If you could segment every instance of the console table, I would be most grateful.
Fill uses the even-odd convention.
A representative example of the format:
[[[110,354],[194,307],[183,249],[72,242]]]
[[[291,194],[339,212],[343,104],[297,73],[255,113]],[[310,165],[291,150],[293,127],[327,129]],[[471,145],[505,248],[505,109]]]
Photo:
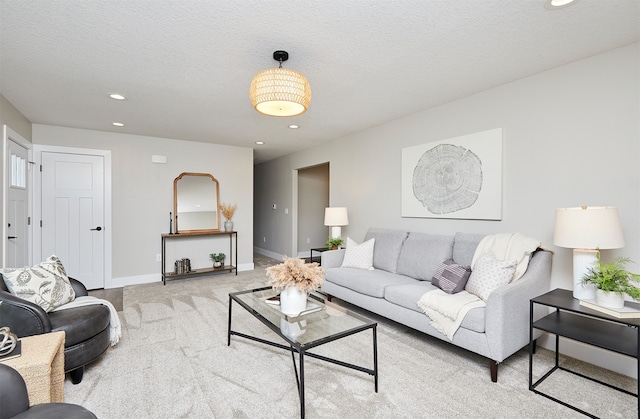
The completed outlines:
[[[18,371],[22,376],[26,384],[30,405],[54,402],[64,402],[64,351],[65,333],[61,331],[21,338],[21,355],[18,357],[0,361]]]
[[[628,356],[636,359],[639,378],[640,376],[640,364],[639,360],[640,336],[638,329],[640,325],[640,318],[630,319],[621,319],[581,306],[578,299],[573,298],[571,290],[556,289],[530,300],[530,333],[529,356],[529,389],[534,392],[590,417],[597,417],[589,413],[540,391],[535,388],[558,369],[568,372],[620,391],[637,398],[640,393],[640,381],[637,393],[633,393],[577,372],[572,371],[559,365],[559,337],[563,337]],[[534,383],[533,378],[533,357],[535,346],[533,335],[533,329],[555,334],[555,364],[550,370]],[[534,321],[534,307],[535,303],[556,309],[541,319]],[[640,418],[640,397],[637,404]]]
[[[167,279],[176,279],[208,274],[213,274],[222,272],[229,273],[234,271],[237,276],[237,252],[237,231],[218,231],[214,232],[191,232],[187,233],[161,234],[162,248],[162,269],[161,273],[164,286]],[[207,268],[194,269],[188,272],[182,273],[166,272],[166,249],[167,241],[183,239],[184,240],[196,237],[221,237],[223,238],[228,237],[229,243],[229,255],[227,260],[233,261],[233,264],[223,266],[216,268],[211,267]]]

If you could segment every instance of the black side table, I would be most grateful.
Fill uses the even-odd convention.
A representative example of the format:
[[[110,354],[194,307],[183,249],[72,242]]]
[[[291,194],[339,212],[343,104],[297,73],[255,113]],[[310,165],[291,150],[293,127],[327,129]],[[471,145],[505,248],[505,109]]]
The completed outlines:
[[[529,357],[529,389],[534,392],[595,419],[597,417],[565,402],[539,391],[535,388],[558,369],[574,374],[638,398],[638,410],[640,419],[640,380],[638,386],[638,393],[633,393],[601,381],[570,370],[559,365],[559,340],[560,336],[631,357],[639,361],[640,335],[637,330],[640,325],[640,318],[630,319],[618,318],[581,306],[579,300],[572,297],[572,290],[556,289],[530,300],[530,334]],[[533,356],[535,345],[533,338],[533,329],[555,334],[555,366],[534,383],[533,378]],[[556,309],[548,315],[536,321],[533,320],[534,304],[544,305]],[[640,378],[640,362],[637,362],[638,375]]]
[[[314,252],[316,252],[321,253],[325,251],[332,250],[326,247],[322,247],[324,248],[311,248],[310,251],[310,263],[312,263],[316,261],[321,265],[321,254],[320,256],[316,256],[317,260],[314,260]]]

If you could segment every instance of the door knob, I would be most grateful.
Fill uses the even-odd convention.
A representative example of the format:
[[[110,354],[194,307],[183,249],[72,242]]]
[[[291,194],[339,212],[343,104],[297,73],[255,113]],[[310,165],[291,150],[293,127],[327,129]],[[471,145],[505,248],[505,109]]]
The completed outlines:
[[[8,239],[17,239],[17,237],[15,236],[8,236]]]
[[[93,229],[90,230],[92,231],[101,231],[102,229],[103,228],[99,226]]]

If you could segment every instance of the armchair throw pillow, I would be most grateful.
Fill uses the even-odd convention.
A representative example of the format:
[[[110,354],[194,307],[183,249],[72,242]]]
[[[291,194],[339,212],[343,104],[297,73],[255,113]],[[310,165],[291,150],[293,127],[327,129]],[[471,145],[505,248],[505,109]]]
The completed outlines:
[[[47,313],[58,307],[74,300],[75,294],[64,268],[60,260],[54,255],[51,256],[39,264],[32,267],[0,269],[6,285],[8,289],[12,294],[36,304],[43,308]]]
[[[343,260],[342,267],[350,267],[364,269],[373,270],[373,256],[375,241],[375,237],[369,240],[360,244],[347,237],[347,246]]]
[[[448,259],[439,265],[435,272],[431,282],[435,286],[441,289],[445,292],[449,294],[457,293],[465,289],[465,286],[471,274],[471,268],[457,264],[452,259]]]

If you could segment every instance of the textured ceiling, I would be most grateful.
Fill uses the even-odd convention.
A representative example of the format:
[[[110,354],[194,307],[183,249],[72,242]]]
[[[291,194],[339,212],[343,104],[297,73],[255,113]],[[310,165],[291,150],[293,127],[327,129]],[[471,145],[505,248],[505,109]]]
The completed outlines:
[[[640,0],[582,0],[559,10],[546,10],[543,0],[370,0],[326,0],[322,1],[238,0],[234,1],[112,0],[0,0],[0,93],[33,123],[46,124],[233,145],[254,148],[257,163],[300,150],[539,72],[640,40]],[[314,95],[308,113],[292,118],[277,118],[260,115],[250,105],[248,94],[250,81],[258,71],[277,65],[271,53],[282,48],[291,54],[284,66],[306,74]],[[120,103],[107,97],[110,92],[123,93],[129,99]],[[110,126],[115,120],[127,124],[122,129]],[[292,122],[301,126],[297,131],[286,128]],[[257,140],[267,143],[256,147]]]

